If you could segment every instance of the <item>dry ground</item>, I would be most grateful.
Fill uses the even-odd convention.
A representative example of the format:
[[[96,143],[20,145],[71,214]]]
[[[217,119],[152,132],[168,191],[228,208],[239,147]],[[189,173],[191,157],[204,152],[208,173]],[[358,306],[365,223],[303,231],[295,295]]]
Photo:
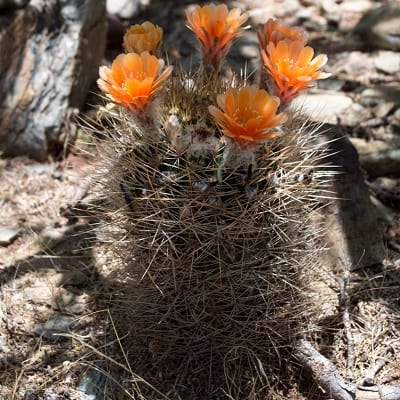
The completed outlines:
[[[130,398],[128,393],[122,394],[119,384],[126,388],[133,387],[132,374],[124,356],[124,332],[114,328],[113,322],[121,326],[113,301],[119,294],[124,276],[116,276],[92,227],[93,217],[87,209],[89,184],[96,169],[96,157],[90,146],[90,138],[82,134],[70,153],[43,165],[23,158],[0,160],[0,225],[19,230],[14,239],[0,246],[0,399],[81,399],[76,387],[91,366],[104,370],[113,369],[111,376],[121,375],[116,383],[111,378],[105,383],[115,399]],[[377,201],[377,212],[387,250],[384,262],[365,268],[349,267],[348,272],[327,267],[314,289],[319,300],[326,305],[325,314],[318,320],[319,330],[313,338],[316,346],[335,363],[339,371],[347,378],[361,382],[375,365],[381,365],[372,379],[377,384],[400,384],[400,170],[396,174],[368,179],[368,184]],[[367,70],[360,74],[357,56],[374,57],[374,51],[364,48],[361,43],[348,38],[346,30],[331,30],[326,12],[319,2],[271,2],[267,7],[264,1],[244,0],[230,3],[253,11],[253,22],[262,22],[267,11],[278,13],[286,22],[292,22],[303,13],[314,44],[331,56],[327,70],[336,73],[345,83],[336,90],[332,85],[328,90],[347,94],[358,104],[360,91],[372,84],[388,82],[400,90],[399,72],[390,76],[377,70],[375,65],[363,64]],[[150,18],[165,28],[171,59],[188,57],[192,47],[187,34],[182,35],[182,10],[186,2],[152,2],[134,21]],[[379,139],[391,146],[399,146],[400,133],[392,127],[393,108],[376,126],[348,123],[344,127],[350,137]],[[59,314],[69,326],[70,336],[46,339],[42,326]],[[255,57],[253,36],[249,36],[233,53],[232,62],[238,65]],[[290,398],[323,398],[321,391],[308,395],[309,386],[305,384],[288,392]],[[355,9],[348,13],[342,24],[352,26],[362,14]],[[117,49],[109,44],[108,53],[113,55]],[[366,120],[375,118],[370,108],[365,107],[370,113]],[[349,312],[349,317],[343,320],[344,308]],[[340,282],[346,282],[346,290],[342,292]],[[349,346],[349,325],[353,341]]]

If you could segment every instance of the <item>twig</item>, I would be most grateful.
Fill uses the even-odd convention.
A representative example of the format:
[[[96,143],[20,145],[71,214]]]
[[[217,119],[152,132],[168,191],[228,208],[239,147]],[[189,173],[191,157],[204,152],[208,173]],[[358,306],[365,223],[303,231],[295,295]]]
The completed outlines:
[[[341,377],[333,363],[321,354],[306,340],[300,340],[295,344],[294,355],[304,368],[311,372],[313,380],[327,393],[330,398],[337,400],[354,400],[355,396],[356,387],[353,383],[347,382]]]
[[[350,276],[350,270],[346,269],[343,277],[339,278],[340,302],[339,300],[343,322],[344,330],[346,338],[347,346],[347,361],[348,377],[353,380],[354,377],[354,366],[355,362],[354,343],[354,338],[352,333],[348,301],[347,286],[349,282]]]
[[[294,355],[303,368],[310,372],[314,381],[324,390],[331,399],[338,400],[400,400],[400,386],[390,385],[357,386],[350,382],[344,380],[338,372],[333,363],[321,354],[306,340],[299,340],[294,345]]]
[[[380,359],[378,362],[368,368],[368,370],[366,371],[362,380],[363,385],[368,385],[370,386],[374,384],[374,381],[375,377],[379,371],[383,368],[387,361],[384,359]]]

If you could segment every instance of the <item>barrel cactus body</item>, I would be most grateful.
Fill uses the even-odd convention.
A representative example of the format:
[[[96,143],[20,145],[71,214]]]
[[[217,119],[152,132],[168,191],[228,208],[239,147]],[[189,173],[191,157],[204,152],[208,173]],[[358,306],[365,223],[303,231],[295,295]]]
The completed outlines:
[[[306,316],[312,306],[306,299],[307,270],[314,270],[318,264],[319,232],[313,221],[322,203],[327,184],[327,172],[320,166],[325,154],[324,146],[316,138],[316,129],[303,121],[300,114],[281,106],[279,98],[260,88],[240,80],[224,79],[219,69],[219,59],[208,60],[215,49],[208,49],[199,70],[192,74],[176,73],[165,81],[163,94],[145,104],[127,103],[126,96],[121,100],[104,82],[112,86],[111,78],[103,70],[100,86],[118,106],[107,108],[108,122],[100,146],[104,159],[104,171],[97,187],[106,199],[104,213],[112,228],[113,257],[122,261],[131,280],[125,294],[126,306],[121,311],[129,323],[130,349],[134,371],[171,398],[238,399],[284,398],[282,377],[291,342],[304,331]],[[154,390],[147,387],[148,398],[158,398]],[[195,12],[205,11],[199,7]]]

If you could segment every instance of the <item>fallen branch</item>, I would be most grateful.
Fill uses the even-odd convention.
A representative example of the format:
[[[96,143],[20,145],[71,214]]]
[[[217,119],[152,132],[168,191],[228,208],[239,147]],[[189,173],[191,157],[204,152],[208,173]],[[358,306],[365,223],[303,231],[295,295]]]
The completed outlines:
[[[311,372],[313,380],[327,393],[330,398],[337,400],[354,400],[355,396],[356,386],[353,384],[344,380],[337,371],[333,363],[321,354],[306,340],[299,340],[295,346],[295,357],[305,369]]]
[[[386,359],[380,359],[377,363],[369,367],[367,371],[366,371],[362,380],[363,385],[368,386],[374,385],[375,377],[379,371],[383,368],[386,363]]]
[[[348,297],[347,288],[350,278],[350,270],[348,266],[347,266],[343,277],[339,279],[340,296],[339,301],[343,322],[344,330],[346,338],[347,346],[347,360],[348,378],[353,379],[354,377],[355,354],[354,351],[354,338],[352,332],[350,316],[348,301]]]
[[[310,372],[315,383],[323,389],[331,399],[338,400],[400,400],[400,386],[390,385],[357,386],[353,383],[344,380],[338,372],[333,363],[321,354],[306,340],[300,340],[294,344],[294,354],[297,360],[303,368]]]

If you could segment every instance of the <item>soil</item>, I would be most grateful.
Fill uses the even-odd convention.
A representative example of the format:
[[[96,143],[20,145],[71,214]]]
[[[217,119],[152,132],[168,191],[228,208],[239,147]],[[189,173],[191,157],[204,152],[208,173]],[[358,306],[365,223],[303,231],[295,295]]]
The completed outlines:
[[[88,205],[93,201],[90,183],[99,166],[91,139],[82,129],[75,144],[66,146],[66,152],[41,164],[26,158],[0,159],[0,226],[15,230],[14,235],[0,244],[0,400],[23,399],[98,399],[102,398],[119,399],[135,398],[132,389],[136,378],[125,358],[124,337],[127,333],[116,329],[113,322],[118,319],[112,304],[124,277],[115,275],[112,265],[104,254],[94,227],[95,220]],[[325,304],[313,344],[333,362],[343,377],[358,383],[383,384],[400,385],[400,169],[377,177],[366,170],[364,175],[377,215],[364,215],[359,218],[372,218],[379,223],[379,234],[385,244],[386,254],[382,262],[367,266],[355,263],[345,270],[327,265],[314,289],[316,298]],[[326,53],[330,59],[325,70],[334,74],[334,79],[320,84],[319,90],[328,90],[331,95],[345,95],[351,99],[353,111],[332,121],[340,126],[350,139],[361,139],[368,143],[377,140],[396,150],[400,142],[399,103],[389,106],[386,113],[377,109],[378,105],[396,102],[391,98],[380,97],[378,104],[365,104],[360,93],[373,86],[384,84],[400,91],[400,68],[390,74],[379,69],[375,60],[380,49],[372,49],[350,33],[368,7],[373,8],[384,3],[368,1],[352,2],[306,0],[285,2],[281,1],[238,0],[225,2],[250,12],[253,27],[274,15],[287,23],[299,23],[306,27],[316,53]],[[112,17],[105,63],[120,51],[121,33],[130,24],[149,19],[163,27],[170,62],[180,61],[185,65],[195,61],[195,41],[184,26],[184,9],[192,2],[151,0],[131,21]],[[258,56],[255,34],[249,31],[232,49],[229,60],[234,70],[240,70],[245,63],[254,68]],[[286,397],[294,399],[330,398],[318,388],[310,395],[307,380],[298,378],[297,384],[287,390]],[[97,381],[103,395],[92,388],[93,397],[82,396],[85,379]],[[98,96],[92,94],[83,113],[93,117],[98,110],[88,104],[100,103]],[[59,315],[68,328],[52,328],[47,324]],[[90,376],[92,370],[101,370],[107,378],[105,385],[98,376]],[[335,16],[336,7],[347,3],[340,16]],[[376,373],[370,373],[377,364]],[[116,381],[111,378],[120,374]]]

